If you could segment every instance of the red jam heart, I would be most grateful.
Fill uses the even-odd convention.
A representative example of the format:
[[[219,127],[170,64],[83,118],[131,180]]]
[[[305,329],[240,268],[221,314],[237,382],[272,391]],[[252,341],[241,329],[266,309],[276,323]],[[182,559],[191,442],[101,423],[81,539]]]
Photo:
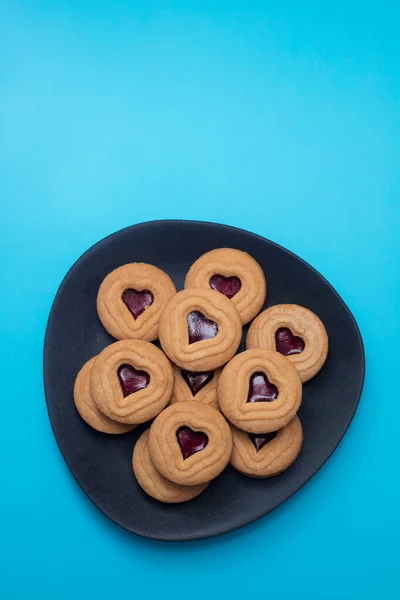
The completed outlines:
[[[147,387],[150,380],[150,376],[145,371],[137,370],[130,365],[124,364],[119,367],[118,372],[118,377],[123,393],[124,397],[125,397]]]
[[[261,450],[261,448],[277,436],[277,432],[271,432],[269,433],[261,434],[257,434],[249,433],[248,435],[255,447],[257,452]]]
[[[184,460],[185,460],[192,455],[202,450],[207,446],[208,442],[208,438],[206,434],[202,432],[196,432],[186,426],[182,426],[177,430],[176,435],[182,454]]]
[[[277,330],[275,334],[276,350],[285,356],[301,353],[304,349],[305,345],[304,340],[300,337],[294,336],[289,328],[282,327]]]
[[[201,341],[207,340],[213,338],[217,335],[218,331],[218,325],[213,321],[207,318],[204,314],[199,311],[194,311],[189,314],[187,318],[188,326],[189,344],[195,343]]]
[[[267,376],[261,372],[257,372],[252,375],[250,379],[248,397],[247,402],[261,402],[265,401],[269,402],[277,399],[279,392],[277,387],[269,381]]]
[[[137,291],[133,289],[126,289],[122,295],[122,300],[136,320],[149,306],[151,306],[154,300],[153,294],[147,290],[141,291]]]
[[[190,389],[193,396],[195,396],[202,389],[213,379],[214,373],[213,371],[207,372],[193,372],[181,370],[181,375],[184,380]]]
[[[219,274],[214,274],[211,278],[209,283],[211,288],[221,293],[230,299],[241,290],[241,280],[235,276],[225,277]]]

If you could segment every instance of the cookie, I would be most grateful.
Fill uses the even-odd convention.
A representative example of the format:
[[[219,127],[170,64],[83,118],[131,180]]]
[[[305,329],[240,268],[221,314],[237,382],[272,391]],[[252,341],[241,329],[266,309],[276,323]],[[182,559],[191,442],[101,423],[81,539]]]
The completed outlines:
[[[224,295],[232,301],[240,316],[243,325],[251,321],[261,310],[266,298],[266,282],[264,273],[259,264],[248,254],[237,249],[225,248],[219,248],[203,254],[191,267],[185,279],[185,289],[196,288],[213,289]]]
[[[149,430],[146,430],[137,441],[133,451],[132,464],[133,470],[138,483],[145,493],[155,499],[165,503],[180,503],[191,500],[203,492],[209,483],[205,483],[193,486],[186,486],[178,485],[168,480],[159,473],[151,460],[148,444]]]
[[[176,292],[175,286],[167,274],[155,266],[143,263],[131,263],[119,267],[106,276],[99,289],[97,299],[97,309],[100,320],[107,331],[115,338],[119,340],[126,339],[142,339],[146,341],[152,341],[158,337],[158,326],[161,313],[166,303]]]
[[[278,431],[261,434],[254,434],[245,432],[232,426],[233,444],[233,449],[230,463],[239,471],[243,474],[253,477],[268,477],[276,475],[282,472],[292,465],[299,453],[302,445],[303,437],[302,427],[297,414],[287,425]]]
[[[328,352],[328,337],[324,326],[319,318],[311,311],[303,307],[293,304],[283,304],[273,306],[262,312],[252,323],[247,334],[246,347],[250,349],[255,348],[263,348],[276,351],[287,357],[299,372],[302,382],[307,381],[319,372],[326,360]]]
[[[219,408],[217,389],[218,382],[221,370],[219,369],[203,372],[186,371],[174,365],[173,367],[174,375],[174,384],[170,403],[193,400],[205,403],[217,409]]]
[[[294,417],[300,406],[302,398],[302,386],[300,378],[295,368],[288,359],[276,352],[262,349],[252,349],[237,355],[226,365],[221,374],[218,386],[218,394],[221,411],[231,423],[240,429],[253,433],[268,433],[282,428]]]
[[[129,425],[117,422],[107,417],[99,410],[92,397],[90,389],[90,377],[93,365],[96,359],[96,356],[85,363],[77,375],[74,386],[73,394],[75,405],[82,419],[90,426],[100,432],[111,434],[121,434],[130,431],[136,427],[133,425]]]
[[[169,480],[180,485],[196,485],[206,483],[219,475],[228,463],[232,452],[232,436],[229,425],[219,411],[203,403],[190,401],[176,403],[166,408],[154,421],[150,428],[149,441],[150,456],[157,470]]]
[[[90,380],[92,397],[100,411],[110,418],[122,423],[139,424],[155,417],[169,402],[172,390],[173,380],[172,367],[162,351],[152,344],[141,340],[122,340],[107,347],[99,354],[93,365]]]
[[[223,295],[216,291],[203,289],[190,289],[179,292],[169,300],[162,313],[159,325],[159,338],[163,349],[172,362],[185,370],[198,372],[214,370],[227,362],[235,353],[241,340],[242,330],[239,314],[232,303]]]

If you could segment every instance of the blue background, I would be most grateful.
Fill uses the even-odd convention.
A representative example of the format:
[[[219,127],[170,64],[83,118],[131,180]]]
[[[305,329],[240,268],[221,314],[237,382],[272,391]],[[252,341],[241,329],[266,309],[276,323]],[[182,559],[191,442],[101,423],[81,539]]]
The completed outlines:
[[[398,2],[379,1],[275,2],[228,1],[134,2],[55,0],[0,3],[0,158],[1,362],[0,597],[5,600],[28,598],[54,599],[170,597],[256,597],[286,599],[399,598],[399,433],[399,274],[400,54]],[[47,419],[42,380],[42,349],[46,320],[58,285],[71,264],[94,242],[118,229],[137,222],[164,218],[206,219],[246,228],[280,243],[309,261],[335,286],[356,317],[365,341],[367,372],[362,402],[348,434],[328,464],[293,498],[265,519],[222,538],[187,544],[156,543],[131,536],[106,520],[79,490],[60,456]]]

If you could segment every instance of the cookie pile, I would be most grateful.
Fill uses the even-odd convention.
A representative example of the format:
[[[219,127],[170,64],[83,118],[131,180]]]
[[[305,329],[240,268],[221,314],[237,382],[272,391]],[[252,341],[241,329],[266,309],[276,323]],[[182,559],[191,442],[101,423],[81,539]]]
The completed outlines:
[[[123,265],[106,276],[99,289],[97,300],[98,315],[105,329],[118,340],[86,363],[77,375],[74,387],[74,399],[77,410],[88,425],[103,433],[121,434],[151,420],[152,424],[138,439],[133,452],[133,471],[141,488],[155,499],[170,503],[184,502],[198,496],[224,469],[229,462],[240,472],[251,477],[269,477],[282,472],[292,464],[300,452],[303,439],[302,427],[297,415],[302,399],[302,385],[318,372],[326,360],[328,349],[327,333],[320,319],[308,309],[293,304],[275,305],[260,313],[265,302],[267,289],[264,273],[258,263],[246,253],[235,249],[222,248],[210,251],[196,260],[187,274],[183,291],[177,292],[169,276],[155,266],[139,263]],[[246,339],[246,350],[236,355],[242,336],[242,326],[251,322]],[[151,343],[158,338],[162,349]]]

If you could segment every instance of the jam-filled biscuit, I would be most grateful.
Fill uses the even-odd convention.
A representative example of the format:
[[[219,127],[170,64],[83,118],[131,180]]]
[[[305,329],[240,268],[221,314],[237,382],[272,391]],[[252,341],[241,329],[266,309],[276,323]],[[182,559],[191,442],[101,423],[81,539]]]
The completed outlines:
[[[236,249],[226,248],[219,248],[206,253],[194,262],[186,276],[185,289],[194,288],[200,288],[213,289],[221,293],[231,300],[240,315],[242,325],[250,322],[260,311],[265,301],[266,295],[266,282],[264,273],[259,264],[247,253]]]
[[[97,299],[97,309],[100,320],[107,331],[115,338],[119,340],[126,339],[142,339],[148,341],[152,341],[158,337],[158,326],[161,313],[166,303],[176,292],[175,286],[167,274],[155,266],[143,263],[131,263],[119,267],[106,276],[99,289]]]
[[[296,414],[300,406],[302,398],[302,386],[300,378],[296,370],[289,360],[278,353],[262,349],[252,349],[237,355],[226,365],[221,374],[218,386],[218,395],[221,410],[228,420],[238,428],[251,433],[266,433],[280,429],[286,425]]]
[[[292,465],[299,453],[302,445],[303,435],[301,424],[297,414],[287,425],[278,431],[261,434],[248,433],[232,426],[233,444],[233,449],[230,462],[237,470],[246,475],[253,477],[268,477],[276,475],[282,472]]]
[[[193,486],[184,486],[176,484],[168,480],[159,473],[155,467],[151,459],[148,444],[149,430],[146,430],[137,441],[133,451],[132,464],[133,470],[138,483],[143,490],[150,496],[157,500],[167,503],[180,503],[191,500],[196,497],[206,489],[208,483],[201,484]]]
[[[307,381],[317,374],[325,362],[328,352],[328,337],[324,326],[319,318],[310,310],[294,304],[283,304],[273,306],[264,311],[254,320],[249,329],[246,342],[247,348],[263,348],[276,351],[287,357],[297,369],[303,382]]]
[[[174,377],[174,384],[170,403],[192,400],[198,401],[212,406],[217,409],[219,408],[217,389],[221,369],[202,372],[187,371],[173,365]]]
[[[92,396],[100,411],[110,418],[122,423],[139,424],[155,417],[169,402],[172,390],[173,380],[172,367],[162,351],[152,344],[139,340],[122,340],[107,347],[99,354],[93,365],[90,379]]]
[[[93,400],[90,389],[90,375],[96,356],[85,363],[77,375],[74,386],[73,394],[75,405],[82,419],[90,426],[100,432],[111,434],[120,434],[133,430],[135,426],[121,423],[113,420],[104,415],[98,408]]]
[[[232,452],[232,436],[229,425],[219,411],[205,404],[198,402],[186,401],[188,402],[178,402],[166,408],[154,421],[150,428],[149,443],[150,456],[157,470],[169,480],[180,485],[196,485],[206,483],[219,475],[228,463]]]
[[[235,353],[241,340],[242,330],[239,314],[232,303],[223,295],[213,290],[199,289],[189,289],[177,293],[167,304],[162,313],[159,324],[159,337],[163,349],[171,361],[183,369],[196,372],[213,370],[225,364]]]

